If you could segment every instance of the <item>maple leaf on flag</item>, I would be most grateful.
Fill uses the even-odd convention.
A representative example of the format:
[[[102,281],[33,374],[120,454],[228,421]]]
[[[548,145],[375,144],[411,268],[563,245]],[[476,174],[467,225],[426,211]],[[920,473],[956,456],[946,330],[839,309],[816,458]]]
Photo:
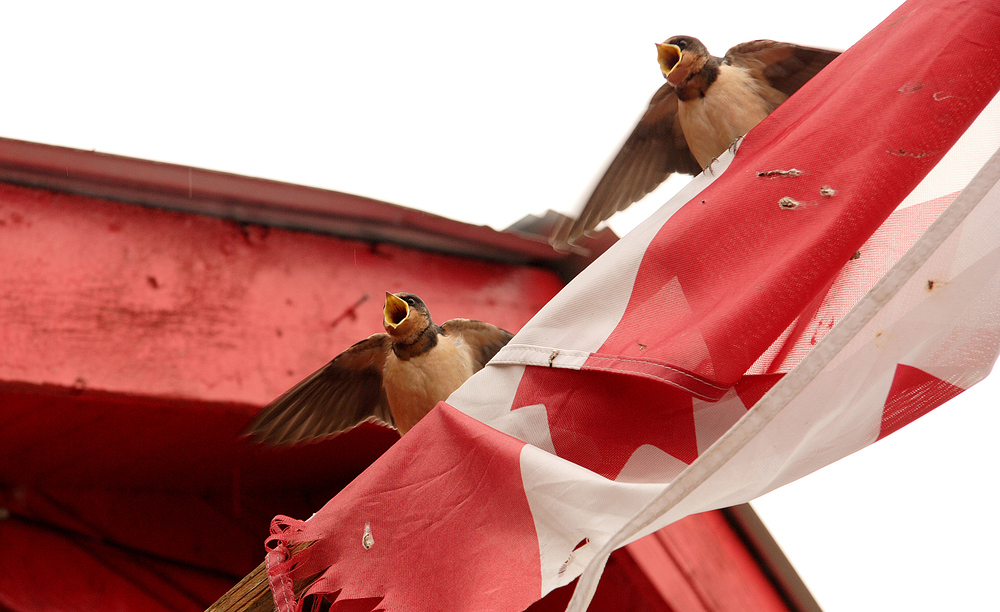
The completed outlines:
[[[914,190],[1000,90],[1000,2],[909,1],[821,72],[745,137],[735,154],[728,153],[581,274],[537,314],[494,359],[307,522],[277,516],[268,543],[268,573],[279,610],[307,609],[323,598],[349,610],[522,610],[551,590],[580,577],[569,610],[584,611],[611,551],[689,514],[748,501],[876,441],[976,383],[991,370],[1000,341],[1000,186],[1000,157],[995,156],[967,185],[918,198]],[[303,597],[295,599],[293,581],[312,581]]]

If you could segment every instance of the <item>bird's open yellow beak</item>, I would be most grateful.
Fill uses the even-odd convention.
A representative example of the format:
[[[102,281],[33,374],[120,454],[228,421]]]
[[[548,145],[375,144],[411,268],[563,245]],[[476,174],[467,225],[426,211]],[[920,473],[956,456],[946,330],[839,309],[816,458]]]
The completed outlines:
[[[384,318],[386,325],[394,329],[405,320],[409,312],[409,305],[403,300],[392,293],[386,292],[386,296],[384,308]]]
[[[661,43],[656,43],[658,56],[658,60],[663,76],[667,77],[674,68],[679,64],[682,57],[682,53],[681,48],[673,44]]]

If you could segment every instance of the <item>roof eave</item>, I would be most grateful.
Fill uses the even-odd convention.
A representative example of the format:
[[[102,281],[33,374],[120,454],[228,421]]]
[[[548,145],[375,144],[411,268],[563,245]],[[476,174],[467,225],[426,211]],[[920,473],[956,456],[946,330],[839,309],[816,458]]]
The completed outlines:
[[[617,239],[610,230],[603,231],[569,253],[555,251],[544,236],[520,228],[500,232],[486,226],[468,224],[414,209],[346,193],[186,166],[12,139],[0,138],[0,181],[130,203],[220,217],[240,222],[322,233],[373,242],[385,242],[427,250],[519,265],[535,265],[555,270],[568,280],[603,252]]]

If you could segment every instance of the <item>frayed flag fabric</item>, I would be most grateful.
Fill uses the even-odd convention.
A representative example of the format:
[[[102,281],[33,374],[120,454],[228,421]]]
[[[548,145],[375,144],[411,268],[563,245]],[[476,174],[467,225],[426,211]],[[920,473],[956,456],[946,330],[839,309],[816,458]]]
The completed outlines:
[[[309,610],[325,598],[338,610],[522,610],[545,594],[580,577],[568,610],[585,611],[610,552],[687,515],[748,501],[883,438],[974,384],[990,371],[1000,344],[1000,156],[994,155],[964,189],[920,183],[1000,90],[1000,1],[910,0],[795,94],[740,143],[582,273],[533,318],[497,356],[307,522],[277,516],[267,543],[267,572],[279,611]]]

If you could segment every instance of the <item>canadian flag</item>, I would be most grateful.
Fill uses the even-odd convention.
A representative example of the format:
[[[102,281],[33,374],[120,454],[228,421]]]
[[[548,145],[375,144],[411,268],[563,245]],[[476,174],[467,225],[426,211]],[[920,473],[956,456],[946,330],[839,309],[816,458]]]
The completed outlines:
[[[877,441],[970,387],[989,373],[1000,343],[1000,155],[994,155],[977,174],[949,171],[924,180],[1000,89],[1000,1],[910,0],[800,90],[728,153],[567,286],[483,369],[308,521],[276,517],[268,544],[268,575],[279,610],[308,609],[322,598],[335,601],[334,610],[522,610],[553,589],[580,577],[569,610],[585,610],[611,551],[692,513],[746,502]],[[316,579],[298,601],[292,593],[293,580]],[[292,546],[313,543],[291,556]]]

